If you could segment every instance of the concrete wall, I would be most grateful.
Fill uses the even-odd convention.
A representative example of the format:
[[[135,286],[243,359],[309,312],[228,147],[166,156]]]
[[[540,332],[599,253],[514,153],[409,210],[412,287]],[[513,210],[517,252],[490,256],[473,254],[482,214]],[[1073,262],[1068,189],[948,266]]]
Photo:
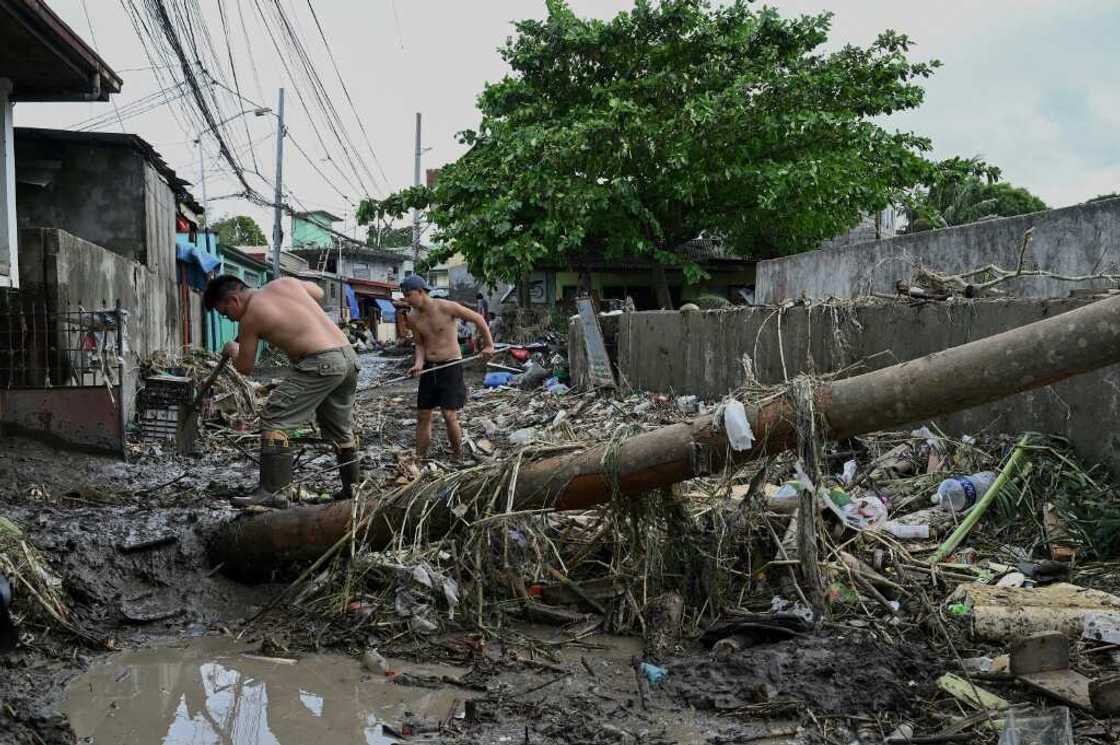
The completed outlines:
[[[756,297],[760,304],[777,304],[804,294],[815,299],[830,297],[850,298],[877,292],[894,293],[898,279],[910,280],[916,263],[944,272],[957,273],[993,264],[1012,270],[1017,266],[1020,246],[1026,229],[1035,227],[1034,237],[1026,258],[1034,267],[1056,273],[1070,275],[1120,273],[1120,198],[1027,215],[986,221],[963,226],[821,250],[760,262],[757,268]],[[1091,286],[1044,278],[1025,278],[1006,283],[1005,288],[1022,297],[1066,297],[1073,288]]]
[[[58,228],[127,258],[146,264],[149,236],[145,213],[150,175],[144,159],[133,147],[16,139],[17,174],[20,180],[16,190],[19,227],[43,227]],[[172,206],[172,222],[169,230],[170,240],[174,241],[174,206]],[[170,276],[174,276],[174,255],[172,247]],[[34,181],[45,185],[35,185],[27,181]],[[163,184],[170,197],[170,189]]]
[[[179,303],[175,274],[161,275],[142,265],[60,230],[31,227],[20,231],[21,291],[31,297],[41,297],[54,312],[113,308],[117,300],[129,311],[127,339],[133,356],[129,365],[134,366],[136,357],[142,358],[158,350],[174,350],[180,346]]]
[[[782,311],[772,308],[753,308],[703,313],[646,312],[618,316],[617,366],[627,382],[636,389],[719,398],[742,383],[742,356],[751,355],[758,379],[771,384],[811,369],[824,372],[846,369],[852,375],[922,356],[1081,307],[1083,300],[1017,299],[914,306],[901,303],[866,303],[862,305],[797,307]],[[1120,420],[1120,365],[936,420],[950,434],[1041,432],[1066,436],[1085,459],[1104,464],[1120,475],[1120,436],[1107,423]],[[573,323],[569,335],[571,373],[577,381],[585,375],[579,324]]]
[[[45,389],[22,389],[0,390],[0,432],[7,434],[21,434],[44,440],[51,444],[95,451],[103,451],[124,456],[126,444],[125,420],[119,407],[122,400],[121,389],[115,386],[111,392],[104,386],[90,387],[64,387]]]
[[[145,249],[143,262],[147,267],[163,277],[176,278],[176,223],[177,201],[173,192],[156,169],[149,163],[144,161],[145,192],[144,201]]]

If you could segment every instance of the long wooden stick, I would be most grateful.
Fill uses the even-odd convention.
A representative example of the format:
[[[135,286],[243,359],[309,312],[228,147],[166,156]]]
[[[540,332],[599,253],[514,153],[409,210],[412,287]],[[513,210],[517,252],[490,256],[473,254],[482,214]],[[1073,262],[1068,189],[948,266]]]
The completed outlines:
[[[425,374],[448,368],[468,362],[481,357],[482,353],[479,353],[430,368],[424,369],[415,376],[408,374],[387,380],[379,381],[356,391],[360,393],[375,389],[382,386],[405,381],[410,379],[417,378]],[[500,351],[504,351],[505,347],[501,349],[496,349],[496,353]]]

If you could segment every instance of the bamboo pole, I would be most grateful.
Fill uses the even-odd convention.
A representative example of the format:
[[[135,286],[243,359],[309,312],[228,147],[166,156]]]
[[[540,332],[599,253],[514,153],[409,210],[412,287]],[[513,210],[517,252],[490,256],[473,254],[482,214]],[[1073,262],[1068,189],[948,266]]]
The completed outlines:
[[[997,478],[981,498],[969,512],[955,530],[940,546],[930,560],[930,564],[936,564],[950,554],[970,532],[983,516],[1012,476],[1018,469],[1025,456],[1029,436],[1024,435],[1017,444]]]
[[[827,436],[841,439],[963,410],[1120,362],[1120,295],[1044,320],[920,358],[847,379],[822,383],[814,389],[815,408],[824,419]],[[721,428],[707,416],[632,437],[611,450],[604,444],[522,465],[513,496],[513,510],[553,507],[563,510],[587,509],[610,500],[615,493],[624,498],[716,471],[730,463],[740,463],[777,453],[797,445],[795,406],[791,398],[783,395],[760,406],[747,406],[748,418],[757,441],[749,451],[733,452]],[[233,520],[214,533],[210,542],[212,560],[236,568],[263,569],[293,561],[316,560],[348,531],[352,511],[348,501],[327,505],[289,509]],[[416,510],[389,503],[370,527],[367,542],[374,550],[386,546],[398,532],[414,528]],[[435,507],[425,517],[428,536],[438,535],[452,524],[444,507]]]

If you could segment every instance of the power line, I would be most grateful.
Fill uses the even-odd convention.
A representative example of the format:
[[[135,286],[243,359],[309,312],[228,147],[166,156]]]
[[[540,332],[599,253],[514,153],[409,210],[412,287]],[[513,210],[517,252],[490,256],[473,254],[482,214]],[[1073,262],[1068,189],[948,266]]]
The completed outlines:
[[[115,107],[115,111],[100,114],[72,125],[68,128],[81,131],[96,129],[110,123],[115,119],[120,122],[123,130],[123,121],[142,115],[184,96],[186,92],[184,88],[177,89],[161,89],[140,98],[121,107]]]
[[[224,6],[223,0],[218,0],[218,7],[223,29],[223,31],[231,72],[236,90],[236,95],[241,96],[240,88],[230,40],[229,31]],[[252,140],[251,135],[249,131],[247,119],[242,118],[245,130],[247,140]],[[254,149],[250,151],[254,166],[258,171],[260,167],[257,161]]]
[[[399,43],[402,51],[405,50],[405,43],[404,43],[400,20],[396,3],[396,0],[391,0],[391,5],[395,23]]]
[[[351,198],[339,190],[333,179],[329,178],[316,163],[294,136],[289,128],[285,126],[285,137],[291,141],[296,149],[304,159],[329,187],[349,202]],[[243,101],[256,108],[264,108],[262,105],[230,89],[220,82],[214,81],[216,85],[239,97]],[[340,171],[339,175],[345,181],[347,186],[355,192],[360,194],[362,190],[349,181],[345,173]]]
[[[360,165],[370,179],[376,184],[376,179],[354,145],[336,109],[319,76],[307,50],[293,24],[284,12],[279,0],[273,0],[273,5],[280,24],[285,32],[285,40],[298,61],[302,66],[304,74],[311,85],[311,89],[327,124],[342,150],[343,155],[348,159],[365,192],[369,193],[361,176],[354,166],[354,162]]]
[[[247,190],[251,189],[243,174],[241,169],[233,157],[227,144],[218,129],[218,123],[207,105],[200,86],[186,58],[185,51],[165,8],[163,0],[155,0],[154,5],[168,41],[180,61],[183,73],[199,108],[200,112],[210,127],[222,153],[234,170],[242,184]]]
[[[347,99],[350,108],[358,125],[371,156],[385,182],[389,181],[373,148],[363,122],[357,111],[352,97],[338,67],[337,62],[311,0],[307,0],[307,4],[315,23],[341,87]]]
[[[91,39],[95,47],[99,47],[96,38],[95,33],[86,0],[82,0],[83,11],[90,31]],[[120,116],[116,100],[111,94],[109,98],[117,115],[118,122],[120,126],[122,134],[126,133],[123,121]]]

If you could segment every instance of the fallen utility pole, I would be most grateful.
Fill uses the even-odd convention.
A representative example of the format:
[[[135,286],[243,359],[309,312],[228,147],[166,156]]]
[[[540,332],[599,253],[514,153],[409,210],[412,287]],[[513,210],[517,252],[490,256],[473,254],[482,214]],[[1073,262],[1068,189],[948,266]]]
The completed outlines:
[[[828,437],[842,439],[962,410],[1043,386],[1120,361],[1120,297],[1113,297],[1016,329],[862,375],[818,384],[813,393],[816,410],[826,423]],[[609,453],[606,444],[521,465],[514,495],[513,510],[524,510],[551,506],[561,510],[583,510],[609,501],[616,487],[621,496],[635,495],[717,471],[729,463],[747,462],[797,446],[795,401],[786,395],[746,409],[756,442],[750,450],[732,451],[725,433],[707,416],[634,436]],[[315,560],[347,533],[351,518],[351,503],[344,501],[322,506],[301,507],[237,519],[221,527],[211,539],[211,559],[233,568],[256,571],[294,561]],[[370,525],[366,541],[372,549],[384,548],[401,530],[414,531],[417,517],[427,511],[416,505],[388,504]],[[435,506],[425,517],[426,536],[436,537],[450,528],[453,519],[445,506]]]

